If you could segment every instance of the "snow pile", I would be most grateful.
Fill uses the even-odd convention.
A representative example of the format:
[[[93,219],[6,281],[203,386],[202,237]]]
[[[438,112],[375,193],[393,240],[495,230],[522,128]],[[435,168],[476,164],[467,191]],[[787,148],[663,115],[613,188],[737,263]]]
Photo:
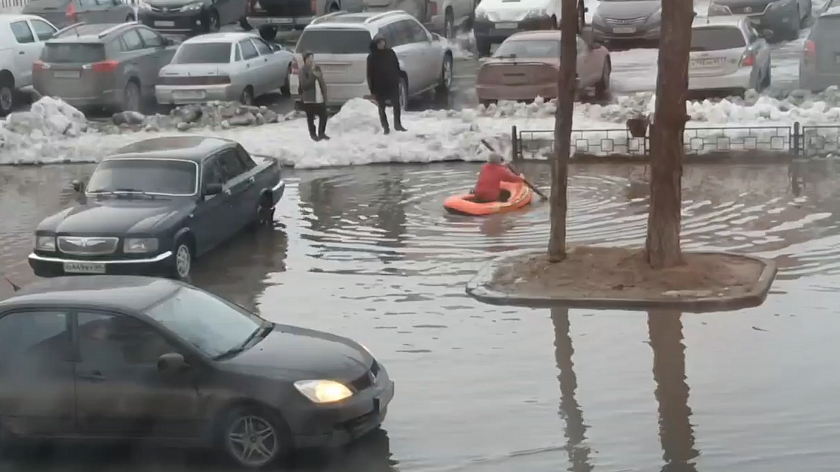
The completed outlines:
[[[56,145],[63,139],[80,137],[88,128],[88,123],[83,113],[59,99],[45,97],[33,104],[30,111],[12,113],[6,117],[5,121],[0,122],[0,163],[11,162],[19,162],[28,163],[33,161],[24,156],[44,156],[41,161],[50,160],[50,156],[55,156],[62,153],[63,147]],[[20,159],[14,159],[19,153]]]
[[[112,126],[101,127],[101,131],[112,134],[124,131],[138,131],[143,130],[149,132],[165,130],[174,130],[185,131],[196,128],[209,127],[215,129],[229,129],[233,127],[252,126],[259,126],[288,119],[295,114],[285,117],[281,117],[276,113],[266,107],[247,106],[234,102],[214,101],[202,104],[192,104],[178,107],[172,110],[169,115],[154,115],[146,116],[137,112],[127,111],[114,114],[111,120]]]
[[[458,34],[453,41],[448,41],[444,38],[441,40],[447,42],[453,55],[453,58],[458,59],[467,59],[475,57],[474,51],[476,51],[474,32],[471,31]]]

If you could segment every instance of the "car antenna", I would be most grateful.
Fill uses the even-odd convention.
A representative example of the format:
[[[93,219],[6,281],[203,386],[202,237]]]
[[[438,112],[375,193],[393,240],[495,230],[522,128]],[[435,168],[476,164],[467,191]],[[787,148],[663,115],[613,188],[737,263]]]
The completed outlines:
[[[13,282],[6,276],[4,275],[3,277],[12,287],[14,291],[14,292],[18,292],[21,288],[21,287],[17,285]]]

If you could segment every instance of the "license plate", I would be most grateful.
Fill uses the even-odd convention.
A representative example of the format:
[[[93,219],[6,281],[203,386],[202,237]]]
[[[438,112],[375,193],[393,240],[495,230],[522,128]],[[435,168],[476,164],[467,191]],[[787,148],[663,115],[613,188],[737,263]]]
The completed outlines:
[[[614,32],[620,34],[631,34],[636,32],[636,28],[632,27],[617,27],[613,29]]]
[[[155,20],[154,25],[158,27],[174,27],[176,22],[172,21],[156,21]]]
[[[512,23],[496,23],[495,26],[496,29],[517,29],[518,27],[518,23],[510,22]]]
[[[81,76],[80,75],[79,71],[58,71],[54,72],[54,77],[57,78],[72,78],[77,79]]]
[[[690,67],[695,68],[705,68],[718,67],[723,65],[724,61],[723,59],[705,59],[701,60],[692,60],[690,63]]]
[[[324,72],[335,73],[346,73],[347,69],[347,67],[343,66],[322,66]]]
[[[204,91],[196,90],[184,90],[180,91],[173,91],[173,97],[176,99],[199,99],[204,98]]]
[[[105,274],[106,272],[105,264],[77,262],[64,262],[63,267],[65,273],[88,274]]]
[[[294,20],[293,18],[269,18],[268,20],[267,18],[267,23],[272,24],[292,24]]]

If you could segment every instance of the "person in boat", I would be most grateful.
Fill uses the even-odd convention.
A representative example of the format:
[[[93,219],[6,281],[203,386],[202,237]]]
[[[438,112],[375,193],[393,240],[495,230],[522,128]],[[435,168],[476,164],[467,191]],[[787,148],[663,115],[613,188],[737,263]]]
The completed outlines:
[[[499,154],[494,152],[489,155],[487,163],[482,166],[473,194],[473,201],[477,203],[506,202],[511,196],[510,192],[501,188],[501,182],[519,183],[524,182],[524,178],[511,171],[504,163],[504,158]]]

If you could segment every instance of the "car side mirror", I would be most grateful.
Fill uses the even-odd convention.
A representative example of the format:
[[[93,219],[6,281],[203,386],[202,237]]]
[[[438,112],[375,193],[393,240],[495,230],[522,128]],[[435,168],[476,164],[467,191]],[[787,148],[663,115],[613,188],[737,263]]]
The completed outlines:
[[[82,193],[84,191],[85,187],[85,183],[79,180],[73,180],[71,183],[73,190],[78,193]]]
[[[275,53],[282,50],[283,48],[279,45],[275,43],[271,43],[270,46],[272,51]]]
[[[174,39],[167,37],[165,37],[164,40],[164,46],[171,46],[175,44],[175,43]]]
[[[216,195],[222,193],[223,189],[223,185],[218,183],[211,183],[206,185],[204,191],[204,195],[207,196]]]
[[[189,368],[189,365],[180,353],[167,353],[160,356],[157,363],[158,370],[162,372],[180,372]]]

